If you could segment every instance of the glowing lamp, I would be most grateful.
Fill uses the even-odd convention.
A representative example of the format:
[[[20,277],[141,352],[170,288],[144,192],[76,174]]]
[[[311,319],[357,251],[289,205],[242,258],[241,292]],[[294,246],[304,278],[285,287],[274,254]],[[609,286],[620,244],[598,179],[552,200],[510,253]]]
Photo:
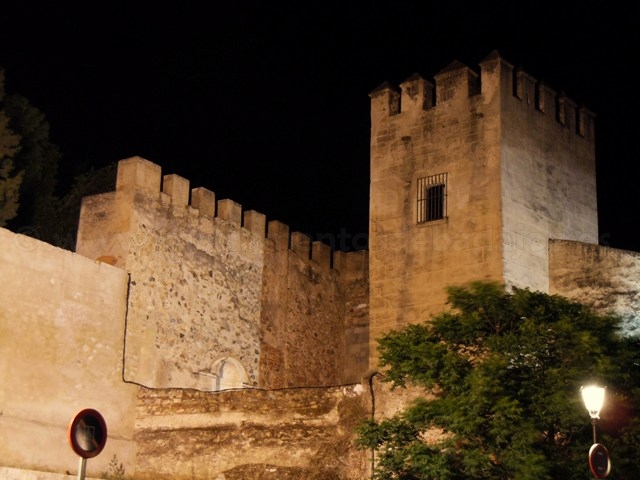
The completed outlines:
[[[611,461],[608,451],[604,445],[597,443],[596,434],[596,422],[600,419],[599,414],[604,404],[605,392],[605,388],[597,386],[587,386],[581,388],[582,397],[586,408],[590,416],[593,429],[593,444],[589,452],[589,463],[590,469],[596,479],[605,479],[609,474],[611,470]]]
[[[600,419],[599,414],[604,403],[605,393],[605,387],[593,386],[582,387],[581,392],[586,409],[587,409],[592,420]]]

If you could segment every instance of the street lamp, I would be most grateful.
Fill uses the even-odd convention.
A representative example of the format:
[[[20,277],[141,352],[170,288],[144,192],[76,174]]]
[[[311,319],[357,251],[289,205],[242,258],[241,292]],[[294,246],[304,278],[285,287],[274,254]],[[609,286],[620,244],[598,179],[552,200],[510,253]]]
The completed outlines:
[[[593,444],[597,443],[596,438],[596,421],[600,419],[599,414],[604,403],[605,393],[605,387],[593,386],[582,387],[581,391],[584,403],[590,415],[593,427]]]
[[[581,388],[582,397],[586,408],[590,416],[593,428],[593,444],[590,449],[589,454],[589,466],[596,479],[604,479],[609,475],[611,468],[611,463],[608,451],[604,445],[597,443],[596,436],[596,423],[600,418],[599,414],[604,404],[605,392],[605,387],[593,386],[587,386]]]

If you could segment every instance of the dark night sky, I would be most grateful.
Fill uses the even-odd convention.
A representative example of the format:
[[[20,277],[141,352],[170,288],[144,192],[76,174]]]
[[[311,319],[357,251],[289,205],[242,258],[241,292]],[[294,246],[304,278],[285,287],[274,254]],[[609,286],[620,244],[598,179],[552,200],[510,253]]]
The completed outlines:
[[[317,233],[364,233],[368,227],[369,149],[369,92],[386,80],[397,85],[416,71],[428,79],[456,59],[475,69],[483,58],[496,48],[504,58],[596,112],[600,230],[602,240],[613,247],[640,251],[639,147],[640,75],[637,70],[640,50],[640,19],[635,6],[607,11],[601,2],[580,2],[580,9],[530,4],[524,12],[521,2],[504,2],[512,10],[506,13],[485,3],[474,8],[457,3],[443,10],[432,8],[429,2],[298,2],[294,3],[260,2],[49,2],[9,1],[0,8],[0,66],[6,70],[8,92],[24,94],[50,120],[52,141],[63,151],[61,175],[68,177],[89,165],[96,167],[138,154],[162,166],[164,173],[176,173],[189,179],[192,187],[203,186],[215,191],[218,198],[230,198],[296,230]]]

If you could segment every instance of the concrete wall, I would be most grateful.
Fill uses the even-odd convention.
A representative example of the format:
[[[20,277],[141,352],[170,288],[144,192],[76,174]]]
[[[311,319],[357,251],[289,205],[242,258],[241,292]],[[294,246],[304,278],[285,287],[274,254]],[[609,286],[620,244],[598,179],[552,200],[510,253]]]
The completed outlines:
[[[0,384],[0,464],[4,466],[60,474],[77,471],[78,459],[68,443],[67,428],[75,413],[85,408],[94,408],[102,414],[107,424],[109,435],[106,447],[100,455],[88,461],[88,476],[96,476],[105,469],[114,454],[131,471],[137,448],[133,440],[136,387],[122,382],[122,358],[128,277],[124,271],[6,230],[0,229]]]
[[[581,242],[550,240],[549,247],[550,293],[561,295],[589,306],[602,313],[618,315],[623,319],[626,334],[636,336],[640,334],[640,253],[609,248]]]
[[[162,480],[212,479],[221,480],[285,480],[289,479],[346,480],[367,478],[368,452],[354,449],[354,427],[370,413],[369,393],[359,385],[326,389],[298,389],[271,391],[251,390],[210,393],[187,390],[157,390],[141,389],[138,401],[138,429],[136,435],[138,446],[138,462],[137,479]]]

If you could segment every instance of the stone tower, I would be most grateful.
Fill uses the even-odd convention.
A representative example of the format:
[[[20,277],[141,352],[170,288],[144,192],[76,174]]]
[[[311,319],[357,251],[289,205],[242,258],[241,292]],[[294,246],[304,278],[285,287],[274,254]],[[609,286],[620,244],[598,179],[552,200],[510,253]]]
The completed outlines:
[[[446,287],[475,280],[495,280],[505,284],[548,292],[548,240],[552,238],[598,243],[594,134],[594,115],[524,72],[516,70],[495,51],[480,63],[480,74],[456,61],[435,75],[435,86],[416,73],[400,85],[400,92],[386,82],[371,93],[370,274],[371,367],[376,360],[375,339],[387,330],[427,319],[445,308]]]

